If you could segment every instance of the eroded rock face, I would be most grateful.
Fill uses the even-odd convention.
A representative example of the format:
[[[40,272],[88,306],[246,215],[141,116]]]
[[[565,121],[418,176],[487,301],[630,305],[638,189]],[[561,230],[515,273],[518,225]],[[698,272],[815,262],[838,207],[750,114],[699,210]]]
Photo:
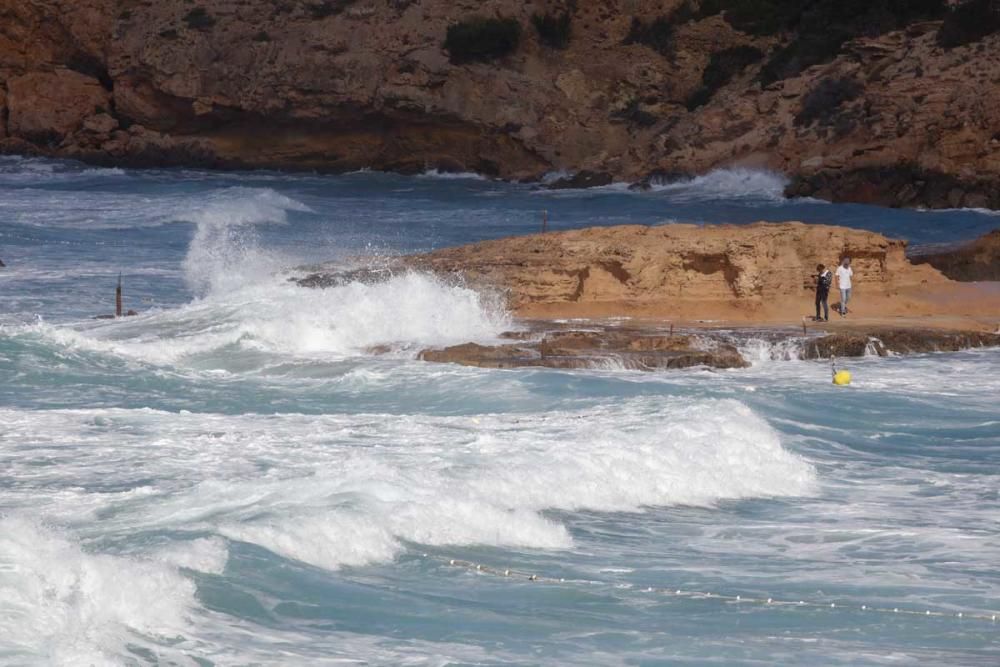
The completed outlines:
[[[969,282],[976,281],[1000,281],[1000,229],[997,229],[972,242],[951,250],[919,255],[911,259],[916,264],[929,264],[953,280]]]
[[[808,313],[817,263],[834,267],[845,254],[853,258],[856,294],[864,294],[867,305],[857,296],[858,307],[871,307],[876,313],[898,301],[897,307],[909,307],[909,302],[897,295],[901,290],[944,284],[948,281],[930,267],[910,265],[905,256],[905,243],[861,230],[797,223],[758,223],[746,226],[697,226],[693,225],[619,226],[500,239],[404,258],[404,265],[442,275],[456,275],[471,283],[505,290],[512,310],[526,317],[622,316],[629,315],[697,319],[751,319],[796,308]]]
[[[0,150],[64,155],[125,164],[187,164],[341,170],[365,167],[412,172],[432,168],[468,170],[514,179],[533,178],[557,169],[584,173],[562,183],[577,188],[614,180],[638,182],[653,174],[692,174],[723,166],[766,167],[794,177],[790,193],[907,206],[1000,206],[1000,86],[1000,33],[984,34],[946,49],[938,44],[939,22],[918,22],[919,13],[881,25],[872,38],[867,27],[813,67],[791,66],[781,58],[800,35],[733,20],[727,13],[710,15],[685,0],[527,3],[504,0],[466,6],[446,0],[211,0],[144,3],[107,0],[0,0],[0,117],[12,116],[6,130],[0,125]],[[449,24],[477,15],[512,17],[522,25],[522,38],[514,52],[492,61],[456,63],[442,47]],[[565,50],[547,47],[531,25],[534,12],[572,12],[572,33]],[[634,30],[639,26],[668,25],[663,32]]]
[[[100,115],[117,126],[117,121],[107,116],[106,111],[110,106],[111,94],[94,78],[68,69],[57,69],[51,72],[33,72],[7,80],[7,130],[9,134],[40,144],[57,143],[78,131],[91,131],[84,128],[85,120],[93,124]]]

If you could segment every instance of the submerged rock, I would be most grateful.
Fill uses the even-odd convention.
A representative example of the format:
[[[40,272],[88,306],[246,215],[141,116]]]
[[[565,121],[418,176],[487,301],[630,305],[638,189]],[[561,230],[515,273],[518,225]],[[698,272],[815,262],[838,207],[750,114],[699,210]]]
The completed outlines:
[[[303,287],[312,288],[331,288],[358,282],[368,284],[373,284],[388,281],[393,275],[393,271],[386,267],[365,267],[347,270],[339,269],[332,269],[328,271],[314,271],[303,277],[295,277],[288,279]]]
[[[586,171],[582,171],[570,177],[566,178],[561,178],[549,184],[547,187],[554,190],[569,189],[583,189],[606,186],[613,182],[613,178],[609,173]]]

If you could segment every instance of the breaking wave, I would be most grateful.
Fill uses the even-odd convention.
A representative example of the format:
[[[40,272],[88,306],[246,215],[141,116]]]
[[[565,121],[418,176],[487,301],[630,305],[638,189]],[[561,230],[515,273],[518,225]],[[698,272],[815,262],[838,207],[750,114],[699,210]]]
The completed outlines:
[[[259,225],[287,224],[289,211],[307,211],[309,207],[268,189],[232,188],[215,194],[208,202],[182,215],[197,226],[182,267],[184,278],[197,298],[180,307],[109,322],[85,322],[73,328],[52,326],[43,322],[7,329],[8,334],[38,336],[63,347],[123,356],[155,364],[188,366],[203,369],[226,368],[233,358],[255,353],[266,357],[261,363],[279,363],[281,357],[338,358],[368,354],[373,347],[411,357],[424,347],[494,339],[510,325],[510,317],[498,298],[427,274],[406,271],[377,282],[356,281],[325,289],[307,289],[289,281],[285,268],[297,264],[296,258],[262,248],[258,240]]]
[[[116,521],[137,530],[190,530],[255,544],[284,557],[327,569],[391,561],[411,543],[428,546],[487,545],[511,548],[567,549],[574,541],[564,523],[545,514],[547,510],[633,512],[656,506],[711,506],[721,500],[810,494],[816,481],[812,465],[784,449],[775,430],[743,404],[733,400],[635,399],[614,407],[530,414],[513,421],[507,415],[390,418],[384,415],[265,416],[170,413],[150,410],[4,411],[3,418],[15,428],[31,419],[43,439],[76,441],[74,461],[59,472],[86,484],[110,481],[142,464],[150,491],[127,499],[98,495],[101,503],[117,504]],[[225,549],[208,539],[186,545],[183,554],[161,549],[159,561],[205,571],[219,571],[225,562]],[[116,433],[118,457],[108,464],[87,443],[109,428]],[[45,504],[50,514],[66,503],[56,478],[45,486],[57,494]],[[271,461],[267,470],[255,472],[254,461]],[[34,534],[29,526],[15,525],[12,532]],[[147,442],[157,441],[157,455],[149,456]],[[155,493],[161,485],[184,492]],[[78,502],[62,511],[76,513]]]
[[[784,191],[789,182],[785,176],[775,172],[742,168],[717,169],[702,175],[680,180],[652,182],[653,192],[670,193],[677,201],[696,201],[720,198],[729,199],[737,199],[764,200],[770,202],[785,200]]]
[[[195,605],[195,585],[173,567],[161,563],[86,552],[77,543],[55,531],[26,518],[0,518],[0,661],[9,664],[39,661],[54,665],[127,664],[134,662],[135,656],[128,651],[129,646],[156,650],[150,640],[173,638],[189,627],[188,613]]]

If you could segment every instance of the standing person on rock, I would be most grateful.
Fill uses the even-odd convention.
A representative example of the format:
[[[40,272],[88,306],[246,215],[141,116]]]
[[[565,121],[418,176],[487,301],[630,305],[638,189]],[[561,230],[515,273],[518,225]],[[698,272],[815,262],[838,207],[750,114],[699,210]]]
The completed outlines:
[[[851,267],[851,258],[845,255],[836,271],[837,281],[841,296],[840,307],[840,312],[841,316],[845,316],[849,312],[848,305],[851,296],[852,286],[853,270]]]
[[[816,313],[814,321],[828,321],[829,312],[828,301],[829,292],[833,281],[833,274],[822,264],[817,265],[816,290],[815,303]],[[823,315],[821,318],[821,305],[823,311]]]

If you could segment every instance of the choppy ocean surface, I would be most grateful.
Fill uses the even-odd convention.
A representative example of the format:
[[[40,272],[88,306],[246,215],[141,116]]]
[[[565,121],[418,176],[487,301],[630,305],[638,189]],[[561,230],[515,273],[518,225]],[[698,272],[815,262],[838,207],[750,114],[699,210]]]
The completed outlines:
[[[763,342],[747,344],[758,359],[750,370],[643,373],[623,371],[485,370],[422,363],[413,358],[422,346],[493,339],[516,324],[489,296],[418,274],[324,290],[303,290],[286,281],[291,266],[419,250],[536,231],[546,209],[553,229],[632,223],[799,220],[850,225],[933,245],[972,238],[998,225],[998,217],[978,211],[915,212],[782,199],[779,177],[730,170],[636,194],[617,187],[555,193],[468,177],[101,170],[63,162],[3,157],[0,167],[0,360],[0,664],[743,665],[1000,665],[1000,571],[1000,350],[853,361],[854,385],[835,389],[826,364],[787,360]],[[124,276],[126,306],[142,312],[121,322],[90,319],[111,311],[118,272]],[[715,593],[715,597],[668,594],[676,590]],[[464,561],[512,575],[478,572]]]

